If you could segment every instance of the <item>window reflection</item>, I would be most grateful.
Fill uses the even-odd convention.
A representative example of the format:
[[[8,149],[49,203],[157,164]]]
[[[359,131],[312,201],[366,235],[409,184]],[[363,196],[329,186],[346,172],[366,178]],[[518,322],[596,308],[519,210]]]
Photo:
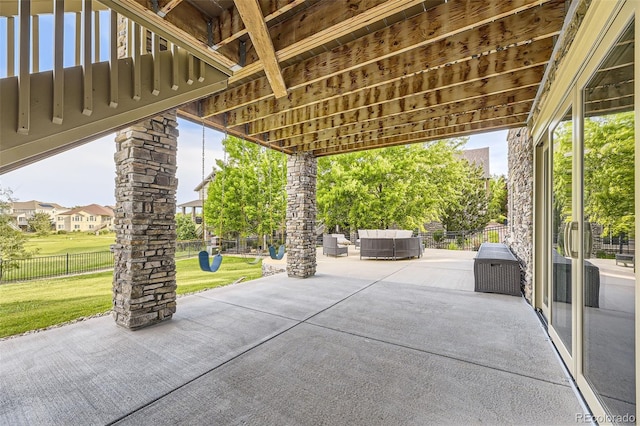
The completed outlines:
[[[634,271],[635,255],[634,144],[634,38],[632,22],[584,89],[584,153],[583,184],[585,235],[583,292],[585,299],[583,310],[583,372],[605,409],[624,423],[635,417],[635,275]]]
[[[552,290],[553,298],[551,318],[551,323],[558,334],[567,351],[571,354],[572,350],[572,302],[571,259],[566,246],[568,233],[572,218],[572,138],[573,132],[572,111],[571,108],[553,131],[552,174],[552,236],[553,240],[552,249]]]

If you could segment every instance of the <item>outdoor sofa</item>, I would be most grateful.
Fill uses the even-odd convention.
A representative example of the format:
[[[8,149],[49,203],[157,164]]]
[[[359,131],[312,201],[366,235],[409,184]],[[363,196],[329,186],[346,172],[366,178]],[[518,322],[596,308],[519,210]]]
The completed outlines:
[[[397,259],[419,257],[422,255],[422,241],[421,237],[412,237],[412,230],[358,230],[359,237],[360,255],[361,260],[364,257],[368,258]]]

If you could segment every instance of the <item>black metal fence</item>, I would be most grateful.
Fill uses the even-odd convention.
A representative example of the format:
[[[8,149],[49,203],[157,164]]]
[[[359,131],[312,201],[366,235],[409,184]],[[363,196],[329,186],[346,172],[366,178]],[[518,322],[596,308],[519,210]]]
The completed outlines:
[[[54,277],[98,271],[113,268],[114,264],[114,259],[113,254],[109,251],[100,251],[102,252],[79,253],[69,253],[62,255],[42,256],[12,261],[11,267],[8,267],[7,262],[0,259],[0,282],[24,281],[33,279]]]
[[[65,276],[77,274],[110,270],[114,268],[114,254],[110,251],[101,251],[99,252],[71,253],[57,255],[32,257],[27,259],[13,260],[10,267],[7,262],[0,259],[0,283],[4,283]],[[197,256],[198,252],[207,248],[202,240],[194,240],[190,241],[177,241],[175,258],[187,258]]]
[[[175,258],[187,258],[197,256],[199,251],[206,250],[206,246],[203,240],[187,240],[183,241],[177,241],[176,245],[176,249]]]
[[[503,242],[508,232],[508,226],[495,226],[473,231],[451,231],[439,230],[421,233],[425,248],[430,248],[473,251],[477,251],[482,243],[487,242]]]

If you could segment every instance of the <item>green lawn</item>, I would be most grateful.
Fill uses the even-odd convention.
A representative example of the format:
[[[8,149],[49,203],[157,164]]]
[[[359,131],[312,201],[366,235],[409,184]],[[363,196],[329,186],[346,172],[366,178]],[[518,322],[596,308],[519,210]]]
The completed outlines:
[[[46,327],[88,316],[109,311],[112,303],[112,271],[101,273],[12,284],[0,284],[0,338]],[[176,261],[178,294],[185,294],[230,284],[243,277],[245,281],[261,277],[261,263],[250,266],[244,258],[225,256],[222,266],[216,273],[208,273],[200,271],[197,258],[184,259]]]
[[[52,234],[47,236],[41,237],[34,235],[29,235],[25,248],[29,250],[37,250],[37,255],[42,256],[72,253],[94,252],[101,251],[110,251],[110,245],[115,243],[115,233],[110,233],[102,235],[98,235],[76,232],[77,233],[57,234]]]

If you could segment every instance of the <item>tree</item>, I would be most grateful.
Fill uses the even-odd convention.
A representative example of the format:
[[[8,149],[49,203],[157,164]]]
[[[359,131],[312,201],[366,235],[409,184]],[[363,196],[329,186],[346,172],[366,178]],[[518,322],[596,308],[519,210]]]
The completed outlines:
[[[36,212],[33,216],[28,219],[27,222],[31,231],[35,232],[39,236],[45,236],[50,233],[52,228],[52,224],[51,217],[47,214],[43,212]]]
[[[196,230],[196,226],[191,217],[180,213],[176,215],[176,226],[177,240],[194,240],[198,238]]]
[[[353,230],[371,228],[385,229],[392,226],[408,229],[423,229],[425,223],[436,219],[440,216],[452,193],[463,178],[464,168],[456,153],[465,140],[449,140],[393,147],[321,158],[318,163],[317,203],[319,217],[329,229],[335,226]]]
[[[3,271],[7,271],[18,267],[17,260],[28,258],[31,254],[25,249],[24,245],[26,241],[25,235],[13,224],[13,220],[9,213],[12,200],[12,190],[0,188],[0,277]]]
[[[487,214],[489,219],[501,223],[506,219],[508,212],[508,195],[506,179],[504,175],[492,176],[490,183],[490,191]]]
[[[454,192],[445,207],[441,220],[447,231],[468,231],[481,229],[485,227],[489,220],[487,214],[488,202],[484,178],[484,173],[481,167],[470,164],[465,160],[463,160],[466,171],[465,179],[460,180],[459,185]]]
[[[226,153],[226,161],[217,159],[216,164],[218,170],[213,181],[210,185],[204,207],[205,224],[212,229],[214,234],[227,238],[240,236],[244,237],[252,235],[271,235],[274,230],[283,230],[286,212],[286,160],[284,154],[234,137],[229,135],[222,143]]]

